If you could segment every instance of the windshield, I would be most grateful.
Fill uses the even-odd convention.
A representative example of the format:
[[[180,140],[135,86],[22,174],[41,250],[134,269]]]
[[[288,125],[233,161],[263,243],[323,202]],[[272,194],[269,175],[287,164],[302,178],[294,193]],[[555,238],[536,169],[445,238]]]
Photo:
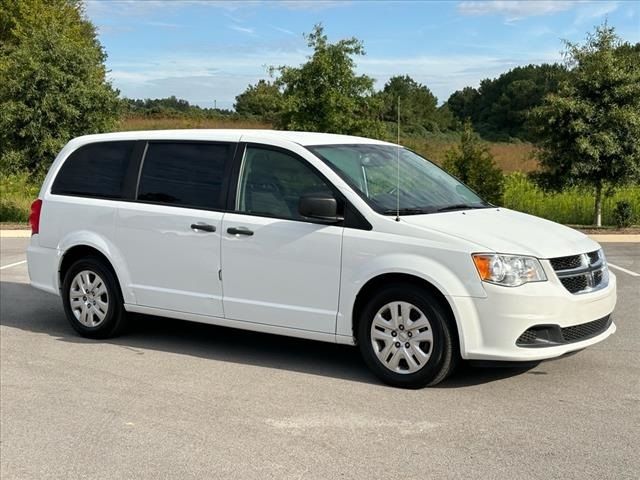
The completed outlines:
[[[475,208],[485,208],[491,206],[469,188],[434,164],[407,149],[384,145],[357,144],[359,145],[327,145],[306,147],[330,166],[348,183],[378,212],[391,215],[396,213],[399,192],[399,209],[401,214],[415,214]],[[398,188],[398,152],[399,154],[399,191]]]

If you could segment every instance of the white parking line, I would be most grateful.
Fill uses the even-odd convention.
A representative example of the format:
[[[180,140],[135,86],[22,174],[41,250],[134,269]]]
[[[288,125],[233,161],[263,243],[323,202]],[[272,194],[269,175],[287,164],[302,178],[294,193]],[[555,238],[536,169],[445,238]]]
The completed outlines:
[[[621,271],[635,277],[640,277],[640,273],[638,273],[631,271],[619,266],[609,263],[608,264],[609,266],[613,268]]]
[[[0,270],[3,270],[20,265],[28,262],[26,261],[28,260],[25,260],[18,262],[7,265],[0,267]]]

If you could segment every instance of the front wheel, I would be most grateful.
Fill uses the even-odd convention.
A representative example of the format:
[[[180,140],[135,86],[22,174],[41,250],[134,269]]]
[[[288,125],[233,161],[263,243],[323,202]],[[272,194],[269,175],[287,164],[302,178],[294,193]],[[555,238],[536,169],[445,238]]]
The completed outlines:
[[[393,386],[408,388],[418,388],[435,385],[445,379],[453,370],[457,362],[458,352],[449,314],[436,298],[428,292],[412,285],[396,285],[384,289],[372,297],[362,311],[359,323],[358,339],[362,356],[369,367],[381,380]]]

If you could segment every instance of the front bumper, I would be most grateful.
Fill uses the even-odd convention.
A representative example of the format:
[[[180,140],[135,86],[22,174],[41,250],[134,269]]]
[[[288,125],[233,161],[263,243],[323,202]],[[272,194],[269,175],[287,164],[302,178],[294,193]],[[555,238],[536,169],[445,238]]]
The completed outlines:
[[[555,276],[544,282],[526,284],[520,287],[510,288],[488,284],[484,284],[487,294],[486,298],[450,297],[458,323],[461,340],[461,354],[464,359],[496,361],[535,361],[555,358],[600,342],[616,331],[615,323],[608,321],[596,334],[568,342],[550,342],[538,345],[534,348],[530,345],[523,345],[521,336],[530,329],[535,329],[544,326],[550,330],[570,331],[565,329],[600,320],[611,315],[616,303],[616,277],[611,272],[608,286],[595,292],[575,295],[568,292]]]

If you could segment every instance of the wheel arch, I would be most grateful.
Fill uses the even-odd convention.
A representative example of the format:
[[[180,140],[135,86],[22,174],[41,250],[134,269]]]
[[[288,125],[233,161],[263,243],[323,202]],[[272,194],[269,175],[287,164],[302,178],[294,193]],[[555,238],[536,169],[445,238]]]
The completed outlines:
[[[440,289],[430,282],[423,278],[407,273],[383,273],[368,280],[359,291],[354,302],[352,313],[353,336],[357,344],[358,341],[358,335],[360,316],[368,300],[385,286],[399,283],[413,285],[426,291],[433,296],[441,307],[446,311],[448,320],[451,322],[452,330],[455,336],[455,342],[459,349],[462,349],[461,340],[461,334],[459,321],[449,300]]]
[[[122,287],[116,271],[111,262],[105,255],[96,248],[86,245],[76,245],[65,252],[61,259],[58,275],[60,288],[62,288],[65,274],[73,264],[78,260],[89,257],[97,258],[104,262],[105,266],[111,270],[116,280],[119,289],[122,295]]]
[[[65,238],[58,247],[58,251],[61,252],[58,268],[58,290],[62,286],[64,275],[73,262],[81,258],[89,256],[93,256],[101,259],[113,272],[125,303],[135,303],[135,299],[132,291],[128,286],[130,285],[129,276],[126,267],[120,259],[122,258],[116,248],[110,245],[107,240],[92,232],[77,232],[72,236]]]

